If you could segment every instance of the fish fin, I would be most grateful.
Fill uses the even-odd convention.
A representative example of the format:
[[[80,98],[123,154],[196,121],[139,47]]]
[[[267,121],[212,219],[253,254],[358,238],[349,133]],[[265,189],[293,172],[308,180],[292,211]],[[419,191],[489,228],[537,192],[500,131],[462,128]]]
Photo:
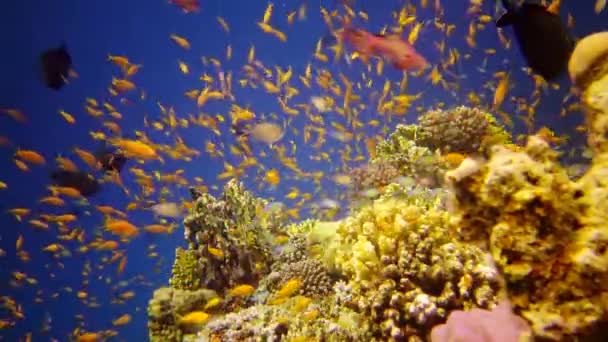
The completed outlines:
[[[496,22],[496,26],[499,27],[503,27],[508,26],[512,24],[514,19],[514,15],[513,12],[507,12],[501,16]]]

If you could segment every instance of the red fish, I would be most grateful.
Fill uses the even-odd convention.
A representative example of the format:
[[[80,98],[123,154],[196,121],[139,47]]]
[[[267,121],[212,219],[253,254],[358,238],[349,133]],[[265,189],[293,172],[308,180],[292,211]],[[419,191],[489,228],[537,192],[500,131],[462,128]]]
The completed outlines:
[[[199,0],[168,0],[169,4],[173,4],[181,8],[182,8],[185,13],[196,12],[200,11],[200,5]]]
[[[412,45],[407,42],[398,35],[390,35],[386,36],[373,34],[364,30],[345,28],[341,35],[343,40],[349,42],[365,61],[371,56],[376,56],[384,58],[396,68],[400,70],[416,70],[425,69],[428,65],[426,59],[417,52]]]

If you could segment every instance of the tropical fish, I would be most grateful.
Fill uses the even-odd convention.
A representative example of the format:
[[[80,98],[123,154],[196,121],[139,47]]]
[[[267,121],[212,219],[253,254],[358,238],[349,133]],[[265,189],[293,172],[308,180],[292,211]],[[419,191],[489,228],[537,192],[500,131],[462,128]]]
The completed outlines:
[[[508,11],[495,22],[497,27],[513,26],[520,49],[530,68],[547,80],[552,80],[558,77],[566,71],[568,62],[574,47],[574,42],[559,15],[559,6],[550,6],[550,8],[538,4],[526,3],[519,6],[508,0],[501,0],[503,7]]]
[[[176,203],[172,202],[165,202],[152,205],[150,208],[156,215],[165,217],[178,218],[182,216],[182,211],[180,207]]]
[[[233,124],[232,127],[235,133],[240,136],[249,136],[257,140],[265,143],[271,145],[281,140],[285,133],[286,123],[282,127],[275,123],[267,122],[259,122],[252,125],[245,125]]]
[[[43,75],[46,86],[52,89],[57,90],[61,89],[66,83],[67,78],[69,75],[72,64],[72,60],[70,55],[67,50],[65,45],[61,45],[60,47],[47,50],[40,55],[40,63],[41,61]]]
[[[91,175],[87,173],[83,172],[76,172],[64,170],[59,170],[51,173],[51,177],[55,183],[63,187],[68,187],[73,188],[78,190],[82,196],[87,197],[91,196],[97,193],[101,188],[99,182]]]
[[[179,7],[186,13],[194,12],[198,12],[200,9],[200,5],[199,0],[169,0],[168,2]]]
[[[341,38],[350,43],[361,56],[365,60],[372,56],[382,57],[399,70],[416,70],[425,69],[428,65],[426,59],[417,52],[412,45],[398,35],[389,35],[373,34],[364,30],[347,28],[341,34]]]

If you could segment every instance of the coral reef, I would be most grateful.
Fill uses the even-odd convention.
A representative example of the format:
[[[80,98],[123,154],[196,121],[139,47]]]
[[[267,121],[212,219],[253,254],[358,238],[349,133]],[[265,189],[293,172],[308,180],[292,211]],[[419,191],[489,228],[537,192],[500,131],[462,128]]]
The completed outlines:
[[[405,176],[412,177],[418,180],[426,179],[430,186],[438,186],[441,182],[447,166],[428,148],[417,144],[418,129],[416,125],[403,125],[399,124],[393,133],[384,141],[378,144],[376,148],[376,158],[372,160],[372,163],[387,162],[397,168],[401,176]]]
[[[399,169],[390,162],[385,160],[378,160],[378,161],[352,169],[348,173],[352,181],[352,188],[354,195],[358,194],[367,189],[376,188],[381,188],[394,182],[400,175]]]
[[[419,126],[417,143],[434,151],[438,149],[443,153],[456,152],[467,154],[472,154],[485,151],[490,146],[496,144],[506,144],[510,142],[511,137],[496,121],[494,117],[489,113],[480,109],[462,106],[446,110],[438,109],[428,111],[418,118]]]
[[[606,317],[608,306],[607,295],[608,264],[606,214],[608,208],[602,198],[608,198],[608,190],[605,178],[606,162],[595,158],[593,167],[577,182],[570,181],[566,172],[557,162],[557,155],[541,137],[531,136],[523,152],[515,152],[501,146],[494,146],[488,161],[466,159],[459,168],[448,173],[446,178],[451,190],[450,206],[454,214],[452,222],[459,232],[462,239],[475,242],[488,248],[504,277],[509,295],[517,311],[530,321],[535,335],[555,340],[562,340],[584,332]]]
[[[344,220],[338,227],[335,238],[327,248],[325,262],[348,277],[349,299],[342,299],[348,306],[371,320],[369,330],[376,339],[423,341],[434,325],[443,322],[451,311],[476,307],[488,307],[496,302],[496,294],[500,286],[496,272],[486,261],[485,254],[475,246],[454,242],[455,238],[448,228],[448,214],[439,207],[440,200],[434,199],[420,205],[414,205],[418,200],[403,192],[399,197],[394,195],[381,197]]]
[[[153,296],[148,305],[148,325],[150,341],[155,342],[165,342],[182,341],[183,333],[178,326],[179,317],[200,307],[206,302],[211,299],[218,296],[214,291],[203,289],[195,291],[180,290],[167,287],[163,287],[154,291]]]
[[[302,308],[297,306],[302,298],[295,297],[283,305],[257,305],[247,308],[236,313],[230,313],[213,321],[208,323],[206,328],[199,335],[197,341],[207,341],[211,340],[228,341],[305,341],[313,340],[320,341],[360,341],[367,340],[365,330],[359,326],[360,316],[349,310],[338,311],[332,308],[334,298],[328,297],[321,301],[309,303]]]
[[[222,293],[227,289],[239,284],[256,284],[268,271],[272,256],[269,235],[273,221],[262,218],[263,208],[267,205],[266,201],[253,197],[238,181],[232,180],[226,184],[222,196],[216,200],[212,195],[191,190],[191,194],[194,202],[192,212],[184,221],[186,239],[189,243],[189,250],[178,252],[174,274],[177,278],[171,283],[197,285],[203,288],[208,288]],[[199,270],[192,270],[194,257]],[[198,280],[189,279],[197,274]],[[191,290],[196,288],[189,285]]]
[[[588,132],[588,144],[594,152],[608,152],[608,137],[605,135],[608,130],[608,81],[608,32],[600,32],[588,36],[578,42],[569,62],[568,68],[570,76],[575,83],[582,92],[581,97],[586,109],[586,117]]]
[[[200,283],[202,275],[201,272],[202,268],[198,265],[198,256],[196,250],[185,250],[177,247],[175,260],[172,269],[172,276],[169,283],[172,288],[183,290],[196,290],[200,288]]]
[[[271,292],[275,291],[292,279],[296,279],[301,282],[296,294],[314,298],[331,293],[333,281],[326,267],[319,261],[311,258],[307,248],[309,244],[307,235],[297,235],[292,237],[288,243],[276,258],[276,260],[271,267],[272,271],[263,281],[264,287]],[[309,225],[316,221],[305,221],[304,224]]]
[[[558,155],[542,137],[530,136],[525,147],[512,148],[510,136],[489,113],[477,108],[459,107],[447,110],[432,110],[419,117],[419,125],[401,125],[376,149],[376,156],[369,164],[351,171],[355,192],[369,188],[379,189],[377,197],[360,203],[345,220],[331,222],[308,220],[283,227],[283,210],[267,210],[268,202],[254,197],[235,181],[228,182],[220,199],[192,189],[193,209],[184,222],[188,249],[177,248],[170,288],[157,289],[148,307],[150,337],[151,341],[305,341],[416,341],[435,340],[499,341],[495,338],[533,338],[558,341],[579,340],[601,340],[608,335],[608,51],[608,34],[600,33],[579,42],[569,65],[570,75],[580,89],[587,113],[589,144],[595,156],[590,167],[575,181],[557,162]],[[198,309],[213,314],[197,334],[179,328],[184,316]],[[232,304],[233,293],[226,290],[240,284],[250,284],[247,298]],[[271,236],[279,231],[282,240],[275,245]],[[448,190],[437,188],[445,181]],[[459,167],[451,170],[448,160]],[[504,296],[509,300],[495,305]]]

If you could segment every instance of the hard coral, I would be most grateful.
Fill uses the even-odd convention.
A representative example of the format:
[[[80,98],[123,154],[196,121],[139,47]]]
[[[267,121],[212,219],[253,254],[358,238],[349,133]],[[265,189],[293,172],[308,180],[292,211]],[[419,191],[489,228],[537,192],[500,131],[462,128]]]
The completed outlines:
[[[473,307],[487,307],[495,302],[495,294],[499,287],[497,275],[493,268],[485,262],[485,254],[477,247],[454,242],[454,237],[448,228],[448,214],[437,206],[438,200],[429,201],[426,206],[414,205],[415,199],[383,197],[344,220],[338,227],[336,237],[327,251],[336,257],[333,266],[349,279],[349,285],[352,290],[352,300],[349,305],[365,316],[369,316],[373,323],[370,329],[376,339],[413,340],[423,340],[432,326],[445,320],[450,311]]]
[[[312,258],[308,252],[308,242],[305,236],[294,236],[283,249],[272,266],[272,272],[264,279],[263,283],[267,290],[271,291],[275,291],[290,280],[297,279],[300,283],[297,293],[303,295],[310,297],[318,297],[330,293],[333,282],[326,267],[319,261]]]
[[[436,186],[442,181],[446,166],[430,149],[419,144],[418,139],[418,127],[415,125],[403,125],[399,124],[393,133],[384,141],[378,144],[376,157],[372,163],[387,162],[397,168],[401,176],[412,177],[416,179],[428,179],[431,184]]]
[[[348,309],[336,310],[331,297],[321,301],[310,303],[306,308],[298,310],[294,309],[295,302],[299,299],[294,298],[283,305],[257,305],[247,308],[236,313],[231,313],[208,323],[206,328],[199,335],[196,341],[218,340],[223,341],[285,341],[304,340],[327,341],[358,341],[367,340],[363,337],[366,332],[357,325],[358,316]]]
[[[378,160],[378,161],[362,166],[350,170],[348,174],[351,178],[353,187],[354,197],[362,192],[362,191],[373,188],[380,188],[392,183],[399,177],[400,173],[398,168],[391,162],[383,160]]]
[[[584,334],[605,318],[608,311],[606,298],[608,273],[608,255],[605,251],[608,240],[606,229],[606,201],[597,201],[608,194],[606,182],[600,179],[607,174],[605,166],[599,166],[597,158],[594,167],[578,182],[571,182],[565,170],[556,163],[557,153],[551,150],[543,139],[532,135],[524,151],[514,152],[502,147],[493,147],[489,161],[465,160],[459,168],[446,174],[446,178],[452,191],[451,205],[454,213],[453,223],[463,239],[480,243],[488,248],[504,276],[509,296],[515,307],[530,322],[535,335],[555,340],[563,340]]]
[[[490,146],[494,144],[507,143],[510,139],[510,135],[503,130],[497,123],[492,115],[480,109],[462,106],[446,110],[438,109],[428,111],[419,118],[419,145],[427,147],[432,150],[439,150],[443,153],[452,152],[456,152],[468,154],[482,152]]]
[[[198,263],[198,253],[194,250],[184,250],[177,247],[175,260],[172,269],[172,276],[170,279],[170,286],[176,289],[187,290],[195,290],[199,289],[202,275],[201,272],[201,268]]]

